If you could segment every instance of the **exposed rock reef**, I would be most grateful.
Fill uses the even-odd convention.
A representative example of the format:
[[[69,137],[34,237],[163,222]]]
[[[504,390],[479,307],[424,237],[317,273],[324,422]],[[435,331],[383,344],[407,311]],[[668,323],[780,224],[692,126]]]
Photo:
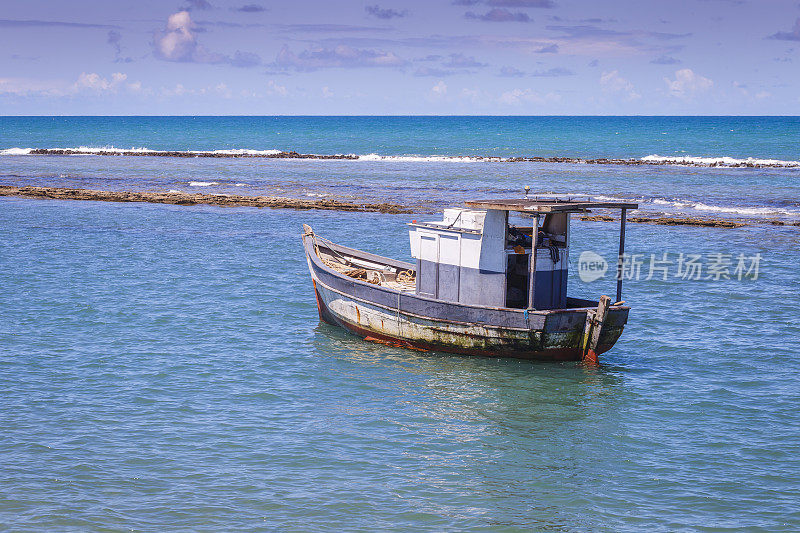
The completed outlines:
[[[85,200],[119,202],[138,202],[157,203],[189,206],[193,205],[240,206],[296,209],[303,210],[312,209],[390,213],[411,213],[411,209],[397,204],[385,203],[353,203],[330,199],[316,199],[310,200],[278,197],[174,192],[151,192],[117,191],[27,186],[29,187],[0,186],[0,196],[12,196],[28,198],[72,200]]]
[[[272,153],[257,152],[215,151],[167,151],[145,150],[105,150],[101,148],[89,150],[61,149],[49,149],[39,148],[30,150],[29,155],[88,155],[111,156],[131,156],[201,158],[246,158],[291,159],[350,160],[358,160],[361,156],[353,154],[304,154],[293,151],[284,151]],[[674,165],[696,167],[753,168],[796,168],[800,165],[783,162],[774,163],[756,160],[720,161],[703,162],[679,158],[673,159],[639,159],[591,158],[526,156],[522,157],[474,156],[469,156],[470,160],[489,162],[511,162],[560,163],[602,165],[653,166],[669,166]],[[461,159],[455,155],[452,159]]]
[[[213,158],[259,158],[282,159],[321,159],[350,160],[359,159],[356,155],[335,154],[331,155],[315,154],[302,154],[295,151],[271,153],[206,152],[192,151],[178,151],[104,150],[100,149],[91,151],[67,149],[34,149],[30,151],[30,155],[90,155],[113,156],[138,156],[161,157],[175,157],[194,158],[198,157]]]
[[[376,212],[393,214],[412,213],[434,213],[430,206],[418,206],[389,203],[367,203],[349,202],[332,199],[301,199],[282,197],[202,193],[127,191],[114,191],[68,188],[31,186],[0,186],[0,197],[5,196],[40,199],[83,200],[117,202],[142,202],[189,206],[196,205],[208,205],[238,207],[243,206],[306,210],[313,209],[359,212]],[[627,222],[662,225],[725,228],[736,228],[753,224],[765,224],[779,226],[800,226],[800,222],[773,220],[736,220],[687,217],[647,216],[632,216],[627,218]],[[579,220],[612,222],[620,219],[607,215],[582,215]]]
[[[737,228],[747,225],[746,223],[737,221],[720,219],[708,219],[692,217],[670,217],[655,216],[651,217],[627,217],[627,222],[677,226],[681,225],[686,226],[713,227],[722,228]],[[579,220],[588,221],[614,221],[620,219],[607,215],[594,215],[592,216],[581,216]]]

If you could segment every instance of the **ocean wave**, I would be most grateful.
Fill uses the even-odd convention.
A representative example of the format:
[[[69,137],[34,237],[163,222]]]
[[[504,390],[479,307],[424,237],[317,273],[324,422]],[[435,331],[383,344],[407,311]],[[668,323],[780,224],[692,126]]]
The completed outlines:
[[[796,167],[800,166],[800,161],[790,160],[768,159],[755,158],[751,157],[740,159],[725,156],[719,157],[677,156],[661,156],[653,153],[640,159],[645,162],[705,166],[714,166],[733,167],[744,166],[767,167]]]
[[[360,161],[380,161],[413,162],[450,162],[463,163],[486,162],[501,162],[509,159],[498,157],[453,156],[433,156],[411,155],[382,155],[371,153],[372,154],[360,155],[352,154]]]
[[[800,211],[781,208],[765,207],[750,207],[732,206],[730,207],[710,205],[699,202],[691,207],[696,210],[723,213],[758,216],[772,216],[779,215],[783,216],[796,217],[800,216]]]
[[[222,150],[200,151],[186,151],[189,153],[214,154],[227,155],[275,155],[280,153],[283,151],[273,149],[267,150],[245,149],[220,149]]]
[[[270,149],[266,150],[260,149],[228,149],[206,150],[156,150],[143,147],[120,148],[109,145],[107,146],[83,146],[64,148],[49,148],[45,149],[37,148],[10,148],[0,150],[0,155],[39,155],[34,152],[40,151],[49,152],[67,152],[86,155],[125,154],[131,153],[147,155],[170,154],[175,153],[190,154],[204,154],[226,156],[241,156],[245,155],[256,156],[268,156],[278,154],[282,152],[281,150]]]
[[[535,156],[425,155],[410,154],[404,155],[383,155],[375,153],[363,154],[328,154],[304,153],[274,149],[251,149],[247,148],[204,150],[155,150],[144,147],[134,147],[125,149],[112,146],[95,147],[89,146],[81,146],[76,148],[9,148],[0,150],[0,155],[14,156],[23,155],[117,155],[143,156],[259,158],[338,160],[346,160],[370,162],[423,162],[446,163],[516,163],[520,162],[541,163],[616,165],[676,165],[702,167],[793,168],[800,167],[800,161],[750,157],[746,158],[685,156],[663,156],[656,154],[649,155],[639,158],[584,158],[555,156],[549,157]]]
[[[343,158],[362,161],[412,162],[500,162],[510,160],[514,158],[494,157],[433,155],[429,156],[419,155],[382,155],[374,153],[361,155],[357,154],[300,154],[296,152],[273,149],[243,149],[191,150],[155,150],[144,147],[120,148],[112,146],[81,146],[66,148],[12,148],[0,150],[0,155],[39,155],[43,152],[58,155],[63,152],[85,155],[128,154],[156,155],[165,154],[206,155],[215,155],[224,157],[259,156],[267,157],[282,154],[313,158]]]
[[[736,215],[746,217],[771,217],[800,218],[800,209],[791,209],[782,207],[764,206],[716,205],[703,202],[677,198],[671,199],[646,197],[642,196],[631,198],[624,198],[617,196],[613,196],[578,194],[545,196],[568,196],[576,198],[589,198],[594,201],[638,203],[642,207],[648,204],[664,207],[671,211],[693,211],[709,213],[716,213],[722,215]]]
[[[158,151],[149,149],[145,147],[133,147],[125,149],[115,147],[110,145],[108,146],[97,147],[89,146],[80,146],[76,148],[71,148],[65,149],[72,151],[90,155],[102,152],[111,153],[123,153],[130,152],[146,154],[153,153],[157,153]]]
[[[209,186],[220,185],[220,183],[218,182],[193,181],[192,182],[191,180],[188,184],[188,185],[194,187],[205,187]]]
[[[746,216],[766,216],[800,218],[800,210],[777,207],[761,206],[721,206],[687,200],[671,200],[656,198],[649,201],[656,205],[668,206],[677,209],[688,209],[705,212]]]
[[[0,150],[0,155],[10,156],[23,155],[29,155],[33,148],[9,148]]]
[[[589,195],[592,201],[611,202],[639,203],[644,201],[641,197],[637,198],[624,198],[611,196],[597,195]]]

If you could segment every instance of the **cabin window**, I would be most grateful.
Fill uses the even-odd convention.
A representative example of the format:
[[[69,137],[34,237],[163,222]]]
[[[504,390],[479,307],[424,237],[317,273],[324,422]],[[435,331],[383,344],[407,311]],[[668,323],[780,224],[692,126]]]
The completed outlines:
[[[545,309],[564,307],[566,298],[566,286],[568,213],[554,213],[540,217],[537,240],[536,285],[536,293],[534,297],[534,308]],[[506,308],[525,308],[528,304],[532,234],[533,230],[531,217],[516,216],[508,226],[506,241]]]
[[[507,260],[506,285],[506,307],[515,308],[523,308],[527,307],[528,293],[529,267],[528,261],[529,254],[509,254]]]

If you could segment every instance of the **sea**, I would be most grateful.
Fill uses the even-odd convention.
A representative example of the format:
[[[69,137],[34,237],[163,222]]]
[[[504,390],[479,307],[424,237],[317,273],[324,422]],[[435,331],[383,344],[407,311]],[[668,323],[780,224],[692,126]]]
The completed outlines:
[[[0,198],[0,530],[21,531],[796,531],[800,528],[800,225],[800,139],[799,117],[0,117],[0,185],[283,196],[403,204],[416,212],[401,214]],[[341,244],[409,261],[408,221],[437,219],[439,210],[471,199],[523,197],[526,184],[534,196],[630,200],[641,206],[629,216],[721,219],[746,224],[736,228],[628,223],[622,297],[632,310],[621,340],[594,366],[421,352],[370,343],[320,322],[300,239],[303,224]],[[619,222],[573,219],[571,238],[569,295],[588,298],[614,294]],[[265,155],[283,151],[356,157],[338,160],[155,156],[164,151]],[[598,277],[582,275],[582,256],[608,264]],[[77,155],[33,155],[35,148],[74,149]],[[519,162],[520,157],[570,158],[570,162]],[[645,164],[593,164],[600,158],[634,160]]]

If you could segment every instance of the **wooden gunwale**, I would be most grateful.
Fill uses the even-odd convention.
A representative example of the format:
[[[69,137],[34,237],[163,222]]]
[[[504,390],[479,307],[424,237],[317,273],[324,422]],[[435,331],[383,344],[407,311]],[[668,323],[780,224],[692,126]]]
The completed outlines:
[[[346,293],[345,292],[334,288],[317,279],[316,283],[330,291],[336,293],[349,299],[354,300],[370,305],[382,308],[392,312],[398,312],[405,316],[444,323],[469,327],[477,325],[472,323],[447,319],[431,317],[405,311],[396,307],[391,307]],[[500,326],[488,324],[480,324],[481,327],[489,329],[510,330],[524,332],[532,331],[532,328],[519,328],[508,326]],[[409,296],[417,296],[388,289],[401,294],[405,294]]]

